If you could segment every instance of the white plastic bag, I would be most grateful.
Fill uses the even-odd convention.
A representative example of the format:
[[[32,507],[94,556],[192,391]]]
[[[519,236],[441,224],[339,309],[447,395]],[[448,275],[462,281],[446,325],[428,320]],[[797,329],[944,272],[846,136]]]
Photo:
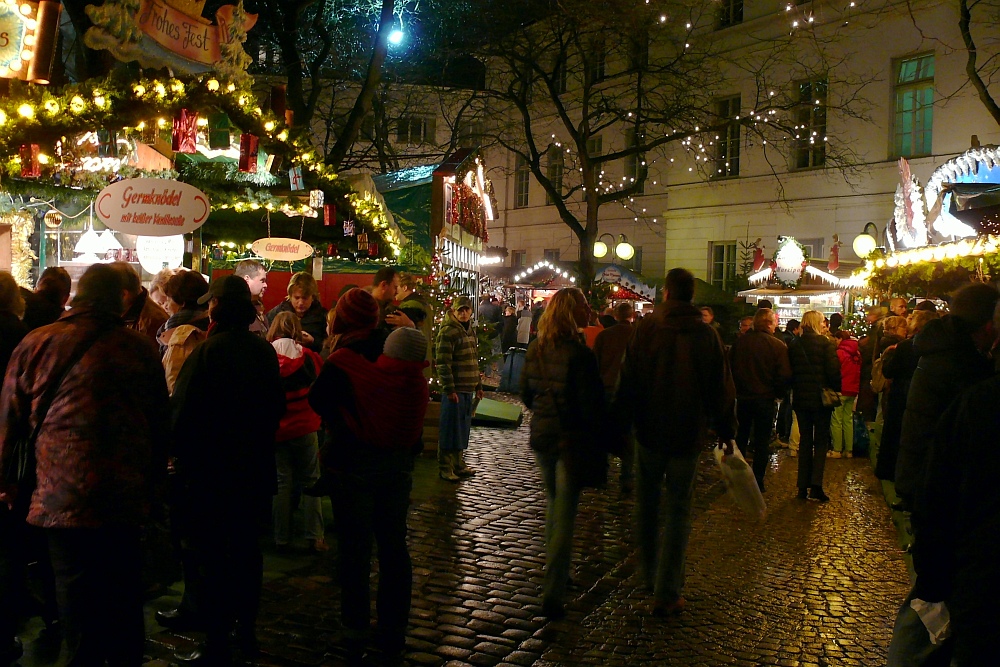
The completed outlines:
[[[938,645],[942,643],[951,635],[950,626],[950,614],[944,602],[930,603],[920,599],[912,599],[910,603],[911,608],[917,613],[928,632],[931,644]]]
[[[734,500],[739,507],[753,518],[762,519],[766,514],[766,505],[758,486],[752,470],[743,457],[736,444],[732,442],[733,453],[729,456],[725,452],[725,446],[721,442],[715,447],[714,454],[726,485]]]

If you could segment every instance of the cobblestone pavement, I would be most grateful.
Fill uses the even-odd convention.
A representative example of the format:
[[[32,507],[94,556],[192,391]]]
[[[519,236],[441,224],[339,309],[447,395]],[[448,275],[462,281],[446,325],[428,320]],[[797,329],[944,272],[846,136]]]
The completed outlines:
[[[907,572],[880,489],[865,459],[828,460],[826,476],[829,504],[795,500],[795,460],[782,450],[773,457],[767,476],[768,518],[758,523],[745,519],[726,496],[712,459],[706,455],[699,472],[694,525],[689,550],[685,613],[667,620],[648,615],[649,596],[637,585],[635,550],[629,535],[633,501],[620,497],[615,470],[609,489],[584,493],[577,524],[573,582],[566,621],[548,622],[539,616],[543,555],[544,496],[527,442],[527,421],[518,430],[475,428],[468,458],[478,476],[455,486],[438,479],[433,459],[418,460],[410,521],[410,540],[414,566],[414,600],[405,658],[412,665],[720,665],[842,666],[884,664],[894,614],[908,587]],[[334,551],[318,556],[267,556],[267,576],[259,629],[264,665],[343,665],[339,644],[338,590],[334,581]],[[165,665],[173,649],[190,647],[192,638],[161,631],[151,619],[152,610],[171,607],[177,596],[158,599],[148,606],[151,664]]]

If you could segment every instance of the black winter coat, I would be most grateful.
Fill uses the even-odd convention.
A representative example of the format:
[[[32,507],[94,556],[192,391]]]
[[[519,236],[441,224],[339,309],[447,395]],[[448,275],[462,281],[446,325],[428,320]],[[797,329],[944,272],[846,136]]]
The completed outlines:
[[[995,630],[1000,626],[1000,579],[996,575],[996,564],[1000,558],[1000,495],[997,491],[996,473],[1000,466],[1000,451],[995,444],[1000,430],[1000,378],[995,377],[971,387],[955,401],[941,418],[927,457],[927,468],[912,517],[915,538],[913,554],[914,567],[917,573],[915,596],[928,601],[945,600],[950,614],[954,646],[954,659],[961,665],[988,665],[996,662]]]
[[[198,501],[233,503],[244,511],[251,509],[242,504],[276,492],[276,474],[274,454],[275,435],[286,406],[286,397],[282,385],[277,354],[272,346],[245,327],[239,330],[213,329],[205,342],[198,345],[186,361],[178,377],[171,403],[173,409],[174,447],[171,453],[177,460],[177,472],[185,491],[185,499],[199,512],[212,512],[212,507],[197,508]]]
[[[891,481],[895,479],[896,460],[898,456],[900,436],[907,398],[913,374],[917,367],[918,358],[914,350],[913,338],[909,338],[897,344],[895,349],[883,353],[885,357],[882,369],[884,378],[892,380],[885,403],[884,421],[875,472],[877,478]]]
[[[0,371],[5,371],[14,350],[29,331],[28,327],[15,315],[8,311],[0,311]]]
[[[301,326],[303,330],[311,335],[314,340],[312,344],[306,346],[319,353],[327,336],[327,311],[319,302],[318,298],[314,298],[311,306],[301,318]],[[269,311],[267,315],[268,328],[278,313],[285,312],[296,313],[288,298]]]
[[[792,369],[793,407],[796,411],[813,411],[828,410],[822,403],[822,389],[826,388],[841,391],[841,366],[836,351],[836,346],[831,340],[809,329],[804,330],[798,341],[793,343],[789,350],[789,358]]]
[[[530,432],[530,447],[537,451],[549,453],[557,451],[561,441],[572,442],[584,438],[593,439],[608,428],[604,388],[594,353],[579,339],[561,340],[552,348],[541,351],[536,340],[529,345],[522,375],[522,398],[526,406],[533,411]]]
[[[976,348],[967,326],[960,320],[949,315],[937,320],[932,320],[914,337],[914,351],[919,360],[911,381],[903,418],[895,480],[897,494],[912,502],[919,489],[924,472],[927,453],[938,420],[952,402],[964,389],[993,375],[993,363]]]
[[[509,349],[518,346],[517,341],[518,316],[514,315],[503,317],[501,346],[503,354]]]

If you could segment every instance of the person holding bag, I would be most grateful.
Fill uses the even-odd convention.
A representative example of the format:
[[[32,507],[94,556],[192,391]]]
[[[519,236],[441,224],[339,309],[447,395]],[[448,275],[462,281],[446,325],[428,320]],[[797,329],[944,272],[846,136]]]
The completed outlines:
[[[522,400],[533,412],[529,444],[534,451],[547,495],[546,522],[546,564],[543,588],[543,615],[551,619],[565,617],[564,600],[569,578],[573,531],[580,491],[585,487],[602,485],[607,479],[607,453],[600,445],[600,430],[607,425],[604,389],[595,355],[584,343],[579,330],[588,325],[590,310],[583,294],[578,288],[565,288],[557,292],[539,320],[537,339],[529,345],[522,381]]]
[[[800,440],[798,474],[799,499],[812,499],[824,502],[829,500],[822,487],[826,455],[831,439],[830,427],[835,398],[841,388],[841,366],[834,343],[823,335],[824,327],[824,316],[819,311],[811,310],[804,314],[802,320],[803,333],[798,344],[791,348],[790,357],[793,379],[793,406],[800,428]]]

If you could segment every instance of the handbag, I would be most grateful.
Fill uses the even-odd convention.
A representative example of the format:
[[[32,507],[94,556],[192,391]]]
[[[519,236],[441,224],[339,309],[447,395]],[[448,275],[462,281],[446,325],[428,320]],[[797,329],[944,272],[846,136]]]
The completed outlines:
[[[831,408],[837,407],[843,405],[843,398],[842,394],[828,387],[824,387],[821,391],[821,401],[823,406]]]
[[[36,458],[35,445],[48,411],[58,391],[66,377],[106,329],[100,327],[94,334],[86,339],[77,347],[55,382],[50,383],[43,394],[36,410],[36,422],[29,436],[17,439],[12,447],[11,460],[4,472],[4,478],[7,486],[17,488],[14,504],[14,512],[26,517],[37,481],[36,474]]]

